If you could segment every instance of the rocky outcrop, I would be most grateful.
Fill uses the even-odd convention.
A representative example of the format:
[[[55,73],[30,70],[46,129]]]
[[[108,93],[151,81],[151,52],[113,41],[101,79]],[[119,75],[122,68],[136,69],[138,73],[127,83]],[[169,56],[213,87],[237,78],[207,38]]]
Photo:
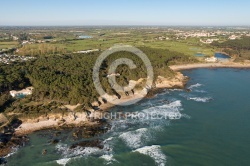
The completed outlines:
[[[159,75],[155,83],[156,88],[168,88],[170,89],[175,88],[179,88],[183,89],[188,80],[188,77],[183,75],[182,73],[178,72],[177,72],[175,76],[172,78],[167,78],[160,76]]]
[[[29,139],[25,136],[16,136],[15,133],[15,129],[20,126],[22,122],[20,120],[16,119],[11,119],[9,123],[4,126],[2,126],[0,134],[0,157],[3,157],[7,155],[12,152],[13,148],[19,147],[24,145],[28,140]]]
[[[95,125],[90,126],[86,126],[78,128],[77,128],[76,132],[75,130],[72,135],[74,139],[85,138],[91,138],[99,135],[102,134],[106,133],[111,126],[107,123],[106,122],[105,120],[99,120],[99,123]]]
[[[0,126],[8,122],[8,120],[4,114],[2,112],[0,115]]]
[[[74,109],[80,105],[72,106],[67,106],[73,109],[68,109],[69,111],[65,114],[50,114],[39,117],[35,119],[22,119],[23,123],[17,121],[13,121],[11,125],[4,128],[0,136],[0,156],[4,156],[10,153],[13,147],[22,146],[24,142],[28,141],[27,137],[23,135],[39,130],[52,128],[77,127],[75,126],[82,127],[73,133],[73,139],[84,138],[90,138],[106,132],[110,126],[103,122],[102,118],[103,110],[101,109],[96,109],[94,107],[101,108],[109,108],[113,106],[109,104],[105,98],[106,96],[98,97],[98,101],[94,102],[92,106],[94,109],[82,110],[78,112]],[[181,73],[177,72],[175,76],[171,78],[167,78],[160,76],[158,76],[153,89],[172,88],[184,88],[188,78]],[[135,89],[135,91],[128,92],[128,95],[124,94],[119,98],[118,96],[114,95],[109,98],[109,100],[120,102],[128,102],[136,99],[140,97]],[[90,145],[88,144],[98,145],[98,142],[83,142],[78,144],[72,145],[72,147]],[[138,85],[142,85],[146,80],[142,78],[137,81],[131,81],[131,85],[135,86]],[[60,140],[53,140],[52,143],[58,143]],[[147,94],[147,88],[145,92]]]

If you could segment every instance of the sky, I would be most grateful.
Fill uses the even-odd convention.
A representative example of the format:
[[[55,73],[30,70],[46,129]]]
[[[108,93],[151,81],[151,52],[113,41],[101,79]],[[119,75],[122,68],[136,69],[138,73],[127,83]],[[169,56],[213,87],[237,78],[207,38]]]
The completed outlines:
[[[0,3],[0,26],[10,25],[33,26],[53,26],[76,25],[82,26],[86,25],[154,25],[177,26],[181,25],[186,26],[250,26],[250,0],[2,0]]]

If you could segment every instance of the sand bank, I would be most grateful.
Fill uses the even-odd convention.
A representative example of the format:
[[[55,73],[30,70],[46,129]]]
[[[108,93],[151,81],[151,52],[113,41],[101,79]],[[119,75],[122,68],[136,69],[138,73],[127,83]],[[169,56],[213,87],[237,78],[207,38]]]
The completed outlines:
[[[225,63],[221,62],[223,63],[204,63],[190,64],[180,65],[176,65],[168,66],[174,71],[178,71],[190,69],[201,68],[250,68],[250,63],[244,63],[228,62],[223,62]]]

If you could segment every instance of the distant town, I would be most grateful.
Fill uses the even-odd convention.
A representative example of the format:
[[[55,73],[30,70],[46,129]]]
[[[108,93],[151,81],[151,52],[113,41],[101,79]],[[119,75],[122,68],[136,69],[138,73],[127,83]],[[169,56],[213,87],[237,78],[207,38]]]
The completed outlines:
[[[35,59],[35,57],[23,56],[16,55],[6,54],[0,54],[0,63],[9,64],[15,62],[22,62],[30,60]]]
[[[0,54],[9,54],[9,53],[17,55],[34,56],[44,54],[55,54],[78,53],[83,53],[83,54],[106,49],[112,46],[112,43],[116,42],[116,37],[120,39],[119,43],[129,44],[137,46],[146,46],[150,44],[151,47],[159,47],[159,45],[164,48],[164,40],[167,48],[170,43],[177,44],[173,42],[186,43],[190,45],[195,45],[201,46],[205,44],[209,45],[215,41],[220,42],[239,39],[243,37],[250,37],[250,28],[246,27],[234,27],[230,28],[216,27],[181,27],[176,28],[172,27],[121,27],[120,29],[109,27],[113,30],[111,34],[107,27],[102,28],[93,27],[88,29],[79,27],[77,28],[66,28],[61,30],[59,29],[56,30],[47,28],[48,29],[42,29],[38,27],[34,28],[28,28],[8,30],[3,27],[0,30]],[[136,40],[132,42],[128,37],[135,37]],[[138,35],[134,35],[138,33]]]

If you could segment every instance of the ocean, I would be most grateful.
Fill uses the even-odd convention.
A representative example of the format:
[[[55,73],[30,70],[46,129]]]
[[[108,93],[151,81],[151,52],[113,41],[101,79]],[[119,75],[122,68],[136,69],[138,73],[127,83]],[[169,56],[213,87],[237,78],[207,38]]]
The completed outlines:
[[[107,133],[98,135],[93,138],[82,138],[89,141],[99,140],[103,148],[93,147],[88,147],[84,148],[80,147],[72,149],[70,147],[74,141],[71,130],[60,131],[59,135],[57,131],[49,130],[36,132],[29,135],[30,141],[27,145],[19,149],[9,157],[7,159],[8,165],[19,166],[45,166],[68,165],[73,166],[82,165],[101,166],[99,165],[124,166],[150,166],[154,165],[159,166],[169,165],[173,166],[220,165],[249,165],[250,161],[250,119],[250,69],[196,69],[183,71],[184,74],[190,77],[187,87],[188,90],[164,90],[151,98],[143,100],[135,105],[124,107],[115,107],[111,109],[111,113],[124,112],[128,112],[132,114],[140,113],[140,116],[126,119],[113,119],[109,121],[111,127]],[[51,144],[51,139],[56,138],[60,140],[58,144]],[[177,119],[166,115],[180,115]],[[43,149],[47,149],[47,155],[42,155]],[[144,115],[153,115],[152,117]]]

